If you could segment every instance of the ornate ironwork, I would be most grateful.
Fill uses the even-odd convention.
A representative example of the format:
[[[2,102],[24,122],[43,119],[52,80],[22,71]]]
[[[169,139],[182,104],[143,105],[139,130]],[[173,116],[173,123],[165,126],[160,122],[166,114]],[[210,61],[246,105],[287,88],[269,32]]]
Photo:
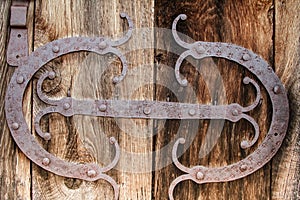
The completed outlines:
[[[174,200],[173,193],[174,188],[181,182],[187,180],[191,180],[199,184],[214,182],[223,182],[237,180],[255,172],[267,163],[275,154],[279,148],[285,136],[288,125],[289,113],[287,96],[284,88],[279,79],[269,65],[259,56],[247,49],[236,45],[225,43],[204,42],[200,41],[190,44],[185,42],[180,39],[176,31],[176,25],[179,20],[186,20],[187,16],[181,13],[173,22],[172,29],[172,33],[175,40],[180,46],[188,49],[180,55],[176,63],[175,70],[175,75],[178,82],[183,86],[187,85],[186,79],[181,79],[179,69],[182,62],[187,56],[191,56],[197,59],[202,59],[208,57],[218,57],[233,61],[243,66],[256,76],[262,83],[270,97],[273,106],[272,121],[268,132],[264,140],[255,151],[239,162],[226,166],[213,168],[209,168],[204,166],[195,166],[191,168],[183,166],[178,160],[177,155],[177,149],[180,144],[185,144],[185,139],[181,138],[177,140],[173,147],[172,154],[172,158],[174,163],[177,168],[186,173],[176,178],[171,184],[169,188],[169,196],[170,200]],[[240,116],[234,120],[231,118],[224,118],[233,121],[237,121],[243,118],[247,119],[253,126],[255,130],[255,135],[251,142],[241,141],[241,148],[247,148],[253,145],[257,140],[259,132],[259,128],[256,122],[249,116],[243,113],[254,109],[260,98],[260,93],[259,88],[254,81],[246,77],[243,82],[247,84],[250,82],[256,87],[257,94],[255,103],[243,110],[239,104],[234,104],[241,109],[237,109],[235,108],[228,111],[233,115],[229,117]]]
[[[60,39],[46,44],[36,50],[28,56],[26,17],[28,2],[24,1],[13,1],[11,16],[11,34],[7,54],[7,60],[10,65],[19,66],[15,71],[8,86],[5,101],[5,109],[8,126],[15,141],[24,154],[32,161],[46,170],[61,176],[93,181],[103,179],[109,182],[115,190],[115,200],[119,195],[119,189],[116,181],[104,173],[115,167],[120,157],[120,148],[115,138],[110,138],[111,144],[115,146],[116,151],[114,160],[107,166],[102,168],[94,163],[83,164],[66,162],[43,149],[31,134],[22,112],[22,102],[26,87],[33,76],[40,68],[50,61],[62,55],[79,51],[90,51],[101,55],[112,53],[119,57],[122,63],[122,73],[118,76],[114,77],[112,81],[116,84],[123,80],[127,71],[127,60],[116,47],[127,42],[131,36],[133,28],[133,23],[125,13],[120,14],[122,18],[127,18],[129,29],[125,36],[116,41],[102,37],[75,37]],[[273,108],[272,122],[265,138],[255,151],[241,161],[224,167],[210,168],[204,166],[186,167],[179,162],[177,156],[177,147],[185,142],[184,138],[178,139],[173,146],[172,157],[175,166],[187,174],[178,177],[171,184],[169,190],[169,199],[173,199],[173,191],[177,184],[185,180],[192,180],[199,184],[211,182],[222,182],[235,180],[247,176],[265,165],[275,154],[279,148],[286,133],[289,115],[287,95],[283,86],[271,67],[259,56],[245,48],[231,44],[223,43],[203,42],[199,41],[191,44],[182,41],[177,34],[176,27],[178,20],[186,20],[186,15],[181,14],[173,21],[172,32],[176,42],[187,50],[180,55],[175,66],[175,75],[179,85],[187,86],[187,80],[181,78],[179,70],[182,62],[188,55],[198,59],[209,57],[216,57],[228,59],[241,65],[254,74],[263,85],[270,97]],[[162,119],[224,119],[234,122],[245,119],[251,123],[254,129],[254,137],[250,140],[245,140],[240,143],[241,148],[248,148],[255,144],[259,137],[259,127],[255,120],[247,113],[255,108],[259,103],[261,96],[260,88],[256,82],[248,77],[244,77],[243,84],[250,84],[256,88],[256,99],[251,105],[244,107],[236,103],[225,105],[207,105],[154,101],[112,100],[78,100],[69,96],[59,99],[50,99],[41,89],[43,81],[47,79],[54,79],[56,75],[52,70],[42,74],[37,83],[37,93],[39,98],[49,106],[37,113],[34,120],[34,125],[37,135],[46,140],[51,140],[51,133],[42,131],[40,127],[40,121],[43,116],[50,113],[59,113],[64,116],[84,115],[110,117]]]
[[[127,19],[129,26],[129,30],[121,39],[114,41],[108,38],[100,37],[91,38],[79,37],[65,38],[51,42],[39,48],[28,56],[25,54],[16,57],[14,54],[28,50],[26,34],[20,37],[21,42],[13,40],[16,38],[11,37],[8,47],[7,58],[9,64],[20,66],[15,71],[8,86],[5,101],[5,109],[8,126],[15,141],[24,154],[33,162],[46,170],[58,175],[66,177],[84,179],[82,180],[93,181],[100,179],[104,179],[112,185],[115,195],[115,199],[118,199],[119,193],[119,187],[115,180],[111,177],[104,174],[116,166],[120,157],[120,149],[118,143],[114,137],[110,137],[110,143],[115,146],[115,157],[111,163],[104,167],[100,167],[95,163],[91,163],[83,164],[67,162],[55,156],[43,149],[31,134],[22,111],[22,102],[26,87],[33,76],[41,67],[53,59],[66,54],[79,51],[85,51],[94,52],[101,55],[112,53],[119,57],[122,63],[122,70],[121,75],[114,77],[112,81],[116,84],[120,82],[125,77],[127,70],[127,61],[120,51],[116,47],[123,44],[129,40],[132,34],[133,24],[127,14],[121,13],[121,17]],[[85,114],[85,111],[78,107],[77,108],[75,103],[87,106],[91,102],[80,102],[68,97],[57,100],[50,99],[42,92],[41,87],[43,81],[47,78],[51,79],[55,78],[55,73],[50,72],[42,75],[37,84],[37,93],[40,99],[50,106],[39,112],[35,118],[35,127],[37,134],[46,140],[51,140],[51,134],[42,132],[39,125],[41,117],[46,114],[55,112],[60,113],[65,116],[72,116],[76,114]],[[27,30],[25,26],[27,24],[20,18],[26,17],[27,5],[23,6],[23,0],[19,5],[17,0],[16,4],[22,9],[15,9],[13,3],[12,10],[12,19],[16,12],[22,10],[22,16],[17,19],[23,23],[21,30],[25,32]],[[100,106],[100,111],[104,108]],[[26,48],[22,48],[25,44]]]

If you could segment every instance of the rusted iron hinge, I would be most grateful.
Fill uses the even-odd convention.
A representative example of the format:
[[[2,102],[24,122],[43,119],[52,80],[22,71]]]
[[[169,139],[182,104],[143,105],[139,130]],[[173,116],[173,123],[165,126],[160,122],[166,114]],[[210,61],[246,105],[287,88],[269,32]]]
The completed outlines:
[[[10,26],[10,32],[9,43],[7,49],[7,61],[9,65],[14,66],[18,66],[21,64],[22,60],[26,59],[28,55],[28,34],[26,24],[27,26],[27,14],[28,6],[29,2],[25,0],[24,1],[20,0],[13,0],[12,3],[11,9]]]
[[[102,37],[73,37],[56,40],[46,44],[33,52],[28,56],[26,17],[28,2],[24,1],[13,1],[11,9],[11,32],[7,54],[7,61],[10,65],[19,66],[14,73],[8,86],[5,101],[5,109],[8,126],[15,141],[24,154],[32,161],[44,169],[61,176],[93,181],[100,179],[105,179],[113,186],[115,193],[115,199],[118,199],[119,191],[116,181],[104,173],[115,167],[120,157],[120,148],[115,138],[110,138],[110,142],[115,146],[116,152],[115,157],[109,165],[101,168],[95,163],[80,164],[67,162],[53,155],[45,150],[41,146],[31,134],[22,111],[22,102],[26,87],[36,72],[48,62],[62,55],[79,51],[85,51],[94,52],[101,55],[112,53],[119,57],[123,66],[121,75],[114,77],[112,81],[116,84],[125,78],[127,70],[127,60],[116,47],[125,43],[130,39],[133,28],[133,23],[127,15],[122,12],[121,17],[127,19],[129,27],[127,34],[122,38],[116,41]],[[173,200],[173,190],[178,183],[185,180],[191,180],[199,184],[210,182],[222,182],[235,180],[251,174],[266,164],[275,154],[279,148],[285,136],[288,124],[289,114],[287,95],[281,82],[272,69],[263,59],[249,50],[232,44],[224,43],[203,42],[199,41],[191,44],[182,41],[177,34],[176,27],[178,21],[187,19],[185,15],[181,14],[173,22],[172,31],[175,41],[179,45],[187,50],[180,55],[175,66],[175,76],[179,84],[183,86],[187,86],[187,80],[180,77],[179,70],[181,63],[188,55],[198,59],[213,57],[224,58],[236,62],[254,74],[263,85],[271,100],[273,109],[271,125],[265,138],[255,151],[239,162],[226,166],[214,168],[203,166],[186,167],[179,162],[177,156],[177,147],[185,142],[185,138],[180,138],[175,142],[172,153],[172,158],[175,166],[185,173],[174,180],[169,189],[169,198]],[[260,87],[255,81],[247,77],[243,79],[244,84],[251,84],[256,90],[256,99],[251,105],[244,107],[236,103],[225,105],[208,105],[154,101],[112,100],[78,100],[69,96],[59,99],[52,99],[43,93],[41,86],[45,79],[54,79],[56,74],[50,71],[43,74],[37,82],[37,91],[38,97],[49,106],[38,112],[34,121],[34,126],[38,135],[46,140],[51,140],[51,133],[42,131],[39,124],[42,117],[50,113],[59,113],[67,117],[77,115],[84,115],[108,117],[135,118],[162,119],[224,119],[234,122],[245,119],[251,123],[255,132],[254,137],[250,140],[241,141],[240,146],[244,149],[253,146],[257,141],[260,133],[258,124],[248,113],[258,105],[261,98]]]

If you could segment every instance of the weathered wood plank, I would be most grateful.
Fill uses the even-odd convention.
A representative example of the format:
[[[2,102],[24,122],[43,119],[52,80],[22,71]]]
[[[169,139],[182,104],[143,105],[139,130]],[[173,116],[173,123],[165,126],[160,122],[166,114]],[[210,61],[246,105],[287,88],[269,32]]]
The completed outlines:
[[[279,76],[284,84],[287,90],[290,103],[290,122],[287,134],[283,144],[275,158],[273,159],[272,166],[272,199],[294,199],[292,200],[300,199],[300,120],[300,71],[300,19],[299,15],[300,11],[300,5],[298,0],[287,1],[275,0],[275,7],[275,66],[276,72]]]
[[[10,134],[8,127],[7,127],[4,109],[4,100],[7,86],[14,71],[14,67],[9,67],[6,62],[6,51],[8,39],[9,17],[11,1],[0,1],[0,11],[1,15],[0,20],[0,30],[1,34],[0,39],[0,61],[1,65],[0,80],[1,81],[0,96],[1,107],[0,114],[0,133],[1,131],[0,139],[1,143],[0,146],[1,150],[0,171],[1,182],[0,193],[0,199],[30,199],[31,191],[31,175],[30,162],[15,144]],[[23,101],[23,112],[29,128],[31,127],[31,85],[29,85],[26,91]],[[33,2],[29,4],[27,23],[29,41],[29,49],[31,49],[32,37],[33,6]]]
[[[178,14],[183,13],[187,14],[187,21],[178,23],[178,30],[196,40],[234,43],[250,49],[257,53],[272,64],[273,60],[272,36],[273,32],[273,12],[272,1],[249,1],[198,1],[194,2],[178,1],[156,1],[156,23],[158,27],[171,28],[171,23]],[[212,167],[225,165],[239,161],[251,152],[257,145],[245,151],[240,149],[239,143],[243,138],[252,137],[248,135],[253,131],[251,125],[242,120],[236,123],[217,121],[199,121],[198,127],[195,121],[182,122],[168,120],[164,128],[159,131],[156,140],[155,151],[166,146],[170,140],[175,138],[179,125],[186,124],[180,134],[192,142],[188,149],[179,160],[186,166],[203,165]],[[248,105],[253,101],[255,94],[253,88],[242,84],[243,77],[248,76],[253,77],[248,71],[243,69],[234,63],[220,59],[206,59],[200,62],[192,59],[182,65],[181,72],[188,80],[195,92],[197,98],[192,98],[185,89],[179,88],[179,97],[183,97],[182,101],[189,102],[225,104],[236,102],[242,105]],[[180,184],[175,189],[175,199],[270,199],[270,164],[268,164],[257,172],[243,179],[227,183],[218,183],[199,185],[187,181]],[[155,181],[154,196],[158,199],[166,199],[170,182],[183,173],[171,165],[155,173]],[[258,145],[267,132],[269,123],[264,123],[271,120],[268,116],[268,98],[263,90],[263,102],[255,111],[249,112],[259,124],[261,132]],[[155,55],[157,60],[157,79],[166,79],[167,77],[160,73],[160,69],[165,65],[173,67],[178,56],[162,51],[157,51]],[[163,100],[178,101],[178,97],[168,89],[163,87],[156,87],[156,99]],[[161,45],[168,50],[174,48],[174,44],[163,35],[157,35],[157,46]],[[166,158],[171,158],[171,147],[166,154],[156,154],[156,166],[162,165]]]
[[[45,130],[49,129],[52,135],[51,142],[41,142],[47,150],[61,158],[74,162],[96,162],[100,165],[107,165],[114,155],[114,149],[109,146],[109,137],[114,135],[117,139],[123,152],[128,152],[129,158],[122,154],[121,159],[117,168],[108,173],[120,184],[120,199],[151,199],[151,190],[152,176],[151,172],[137,174],[133,171],[127,171],[134,167],[140,171],[145,171],[149,166],[144,164],[143,159],[150,159],[142,156],[152,149],[152,140],[136,137],[135,134],[147,134],[147,126],[152,127],[150,122],[146,120],[139,120],[133,121],[133,125],[128,126],[128,120],[121,120],[105,118],[99,118],[84,116],[75,116],[67,119],[57,114],[53,114],[42,120],[42,128]],[[54,71],[58,74],[54,81],[45,83],[44,89],[50,97],[65,97],[70,90],[71,97],[79,99],[153,99],[153,90],[151,85],[134,88],[135,83],[143,82],[144,74],[149,74],[148,78],[152,80],[153,68],[151,64],[153,60],[153,51],[148,51],[145,57],[142,52],[138,53],[130,50],[144,43],[153,41],[153,35],[149,37],[135,39],[134,42],[130,41],[120,49],[124,52],[129,64],[129,74],[124,81],[117,85],[112,84],[112,77],[120,73],[121,66],[118,58],[111,55],[101,56],[90,53],[78,53],[64,56],[48,64],[42,71],[36,74],[37,79],[45,69]],[[63,37],[80,35],[85,36],[105,36],[116,39],[121,37],[128,28],[127,24],[118,16],[120,12],[128,13],[137,28],[153,26],[153,1],[127,1],[120,3],[116,1],[71,1],[65,0],[60,2],[48,1],[37,1],[36,5],[35,38],[35,48],[50,41]],[[45,171],[33,164],[33,199],[113,199],[113,192],[111,186],[104,181],[88,182],[59,177]],[[35,94],[34,99],[34,113],[45,106],[38,99]],[[135,160],[130,156],[134,153],[141,153],[140,160]],[[150,63],[147,68],[134,68],[145,63]]]

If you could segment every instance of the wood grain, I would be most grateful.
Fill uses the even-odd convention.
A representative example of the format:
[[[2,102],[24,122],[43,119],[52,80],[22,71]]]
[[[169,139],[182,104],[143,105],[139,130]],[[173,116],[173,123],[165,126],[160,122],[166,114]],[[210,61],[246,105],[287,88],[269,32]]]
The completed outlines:
[[[290,104],[290,119],[289,128],[283,144],[275,158],[273,159],[272,166],[272,199],[294,199],[292,200],[300,199],[300,120],[299,118],[300,114],[300,57],[300,19],[299,15],[300,11],[300,5],[298,0],[290,1],[285,1],[275,0],[275,64],[276,73],[278,74],[285,86],[287,91]]]
[[[110,136],[116,137],[122,149],[121,159],[117,167],[108,173],[120,184],[120,199],[146,200],[155,199],[168,199],[168,187],[175,178],[182,174],[171,162],[171,149],[176,138],[185,137],[190,143],[179,149],[178,153],[184,153],[179,159],[185,166],[204,165],[213,167],[230,164],[243,158],[253,151],[257,146],[245,151],[239,149],[239,143],[242,139],[251,137],[253,131],[251,125],[242,120],[236,123],[219,120],[153,120],[121,119],[81,116],[66,118],[58,114],[54,114],[44,117],[41,122],[42,129],[50,131],[52,135],[51,142],[46,142],[36,135],[31,123],[38,111],[46,106],[36,96],[36,81],[45,70],[54,70],[58,76],[52,81],[46,80],[42,88],[48,95],[54,98],[66,97],[68,92],[76,99],[124,99],[153,100],[210,104],[227,104],[236,102],[242,105],[249,105],[255,97],[255,90],[250,86],[245,86],[242,82],[243,77],[249,76],[255,79],[248,71],[233,63],[222,59],[206,59],[199,61],[189,58],[182,65],[181,74],[189,80],[192,90],[185,89],[177,85],[173,75],[173,68],[180,53],[184,50],[174,43],[169,31],[165,30],[146,28],[154,27],[170,29],[173,20],[180,12],[188,15],[187,21],[178,22],[178,31],[190,37],[189,41],[197,40],[234,43],[250,49],[260,55],[270,63],[284,84],[288,92],[291,113],[288,133],[281,148],[272,161],[257,172],[245,178],[233,182],[198,185],[189,181],[181,183],[175,189],[175,199],[259,199],[300,199],[300,103],[300,25],[299,21],[300,5],[298,1],[271,0],[221,1],[206,0],[190,1],[169,1],[165,0],[149,1],[94,1],[66,0],[60,1],[38,0],[30,2],[28,13],[28,27],[30,51],[58,38],[73,36],[105,36],[116,39],[121,37],[127,29],[127,24],[119,16],[120,12],[125,11],[130,15],[137,29],[129,42],[119,48],[123,52],[129,64],[129,71],[124,81],[117,85],[112,84],[111,79],[120,73],[121,67],[120,60],[114,55],[100,56],[92,53],[82,52],[64,56],[49,63],[35,75],[34,79],[27,89],[23,102],[23,108],[29,128],[44,148],[59,157],[71,162],[96,162],[100,165],[107,165],[114,156],[114,150],[108,142]],[[6,64],[6,54],[10,0],[1,0],[0,5],[0,86],[0,199],[34,199],[38,200],[63,199],[113,199],[112,187],[104,181],[89,182],[57,176],[42,169],[31,163],[18,148],[11,137],[5,120],[4,99],[6,89],[14,70]],[[263,89],[263,100],[261,105],[249,114],[259,123],[261,131],[259,143],[264,137],[269,127],[271,112],[267,95]]]
[[[238,44],[254,51],[272,64],[273,58],[272,36],[273,32],[273,18],[272,1],[253,1],[249,0],[242,3],[238,1],[199,1],[195,2],[169,1],[156,1],[156,23],[158,27],[170,28],[172,22],[177,15],[183,13],[187,15],[187,20],[178,24],[178,31],[196,40],[215,42],[226,42]],[[185,129],[178,133],[193,143],[184,146],[188,149],[179,160],[186,166],[203,165],[212,167],[225,165],[239,161],[251,152],[257,145],[248,150],[244,151],[239,148],[239,142],[244,138],[251,137],[252,127],[246,122],[242,120],[236,123],[217,121],[199,121],[198,127],[195,121],[183,122],[168,120],[163,129],[158,132],[155,149],[160,149],[167,145],[168,141],[175,138],[180,124],[185,124]],[[241,81],[246,76],[252,77],[249,72],[234,63],[220,59],[205,59],[201,61],[194,61],[190,59],[181,67],[181,72],[188,80],[194,90],[197,97],[193,100],[183,89],[179,96],[184,97],[181,101],[211,104],[227,104],[236,102],[242,105],[248,105],[253,101],[255,92],[251,87],[243,85]],[[257,172],[243,179],[227,183],[218,183],[199,185],[188,181],[180,184],[175,189],[175,199],[252,199],[270,199],[270,164],[268,164]],[[171,165],[155,173],[155,181],[154,196],[158,199],[167,199],[168,189],[170,182],[183,173]],[[265,91],[263,91],[263,101],[260,107],[249,113],[258,121],[261,131],[258,145],[267,132],[270,120],[267,113],[269,112],[268,101]],[[172,54],[165,51],[157,51],[155,55],[157,59],[157,78],[167,78],[158,72],[161,65],[174,66],[178,55]],[[170,101],[178,101],[178,97],[167,88],[157,87],[156,96],[157,100],[164,100],[170,97]],[[174,43],[162,35],[157,35],[157,46],[162,45],[168,50],[174,48]],[[156,166],[160,165],[167,158],[171,157],[171,147],[166,155],[156,155]],[[202,152],[201,157],[198,152]]]
[[[110,163],[114,155],[114,150],[109,144],[109,137],[115,136],[120,145],[122,152],[118,167],[108,173],[120,184],[120,199],[151,199],[151,193],[152,173],[146,170],[152,167],[152,157],[142,157],[152,149],[152,139],[134,136],[136,134],[151,135],[152,123],[146,120],[126,120],[80,116],[66,118],[57,114],[53,114],[42,120],[42,129],[51,131],[52,137],[50,142],[41,142],[47,150],[57,156],[72,162],[96,162],[102,166]],[[110,55],[101,56],[91,53],[84,52],[67,55],[48,63],[46,67],[36,74],[36,79],[46,70],[54,70],[58,76],[51,82],[45,82],[44,91],[50,96],[57,98],[66,96],[69,90],[71,97],[78,99],[132,99],[149,100],[153,99],[153,90],[151,85],[143,85],[139,87],[134,87],[143,81],[145,72],[149,74],[148,79],[152,80],[153,72],[153,51],[144,52],[148,56],[143,56],[143,50],[132,51],[132,48],[136,48],[147,41],[153,44],[153,38],[151,34],[145,38],[133,36],[134,40],[119,48],[124,52],[129,64],[129,74],[121,84],[113,85],[112,78],[120,73],[121,67],[120,61],[116,56]],[[128,28],[127,23],[118,16],[122,12],[128,13],[137,28],[153,26],[153,2],[143,1],[126,2],[110,1],[66,1],[61,2],[41,1],[36,1],[35,42],[35,48],[56,39],[69,36],[103,36],[115,39],[121,38]],[[33,199],[114,199],[111,186],[104,181],[89,182],[59,177],[45,171],[34,165],[33,170]],[[45,107],[34,94],[34,113]],[[145,63],[149,63],[148,68],[134,68]],[[140,153],[138,160],[133,157],[134,153]],[[146,173],[137,174],[135,170]],[[140,12],[135,12],[137,8]]]

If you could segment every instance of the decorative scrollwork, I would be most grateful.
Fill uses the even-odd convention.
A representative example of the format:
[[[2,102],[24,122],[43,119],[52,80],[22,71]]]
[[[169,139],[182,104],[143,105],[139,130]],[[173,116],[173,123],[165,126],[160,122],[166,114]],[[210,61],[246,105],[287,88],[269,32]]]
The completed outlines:
[[[179,38],[176,30],[176,26],[179,20],[186,20],[187,16],[181,13],[173,22],[172,29],[172,33],[175,40],[180,46],[186,49],[179,57],[175,66],[175,76],[178,82],[182,86],[187,86],[188,82],[187,79],[182,79],[180,73],[180,67],[183,61],[186,57],[191,56],[196,59],[202,59],[208,57],[224,58],[235,62],[241,65],[247,69],[258,78],[265,88],[269,95],[273,106],[272,121],[268,132],[265,138],[255,151],[239,162],[226,166],[213,168],[209,168],[201,165],[190,168],[183,165],[178,161],[177,154],[178,145],[186,143],[184,138],[179,138],[174,144],[172,152],[172,160],[177,168],[186,173],[176,178],[171,184],[169,188],[169,199],[174,200],[173,193],[175,187],[181,182],[187,180],[191,180],[199,184],[214,182],[223,182],[235,180],[246,176],[254,172],[260,168],[272,158],[279,148],[286,133],[288,121],[288,103],[285,91],[278,78],[272,70],[264,60],[254,53],[242,47],[236,45],[225,43],[204,42],[199,41],[189,44]],[[252,141],[243,140],[240,145],[242,149],[252,147],[257,141],[259,137],[259,127],[255,120],[244,112],[252,111],[259,103],[261,98],[259,86],[255,81],[245,76],[243,81],[245,85],[251,83],[256,88],[257,94],[254,103],[246,107],[242,107],[238,104],[233,103],[229,105],[232,109],[227,111],[232,113],[223,118],[236,123],[240,119],[245,119],[253,125],[255,133]],[[209,119],[215,119],[214,117]]]
[[[113,83],[117,84],[125,78],[128,69],[126,59],[116,47],[128,41],[132,34],[133,24],[127,14],[121,12],[121,17],[127,19],[129,28],[127,33],[121,38],[114,41],[108,38],[100,37],[89,38],[85,37],[75,37],[59,39],[44,45],[29,55],[22,56],[22,65],[15,70],[8,87],[5,99],[5,109],[8,126],[12,136],[19,147],[29,159],[44,169],[61,176],[92,181],[103,179],[110,183],[114,190],[116,200],[119,195],[119,188],[115,180],[104,173],[115,167],[120,157],[120,148],[115,138],[111,137],[110,141],[115,147],[115,156],[111,163],[104,167],[100,167],[95,163],[84,164],[67,162],[46,151],[31,134],[22,111],[22,103],[26,87],[34,74],[48,62],[62,55],[79,51],[88,51],[103,55],[110,53],[115,54],[120,60],[122,64],[122,70],[120,75],[113,78]],[[247,49],[233,44],[223,43],[204,42],[200,41],[189,44],[180,39],[176,30],[176,26],[179,20],[185,20],[187,15],[181,14],[174,21],[172,27],[172,33],[176,42],[187,50],[180,55],[175,66],[175,76],[179,84],[185,87],[188,83],[187,79],[182,79],[180,73],[180,66],[186,57],[191,56],[196,59],[211,57],[224,58],[236,62],[247,69],[256,76],[267,92],[273,107],[272,114],[272,120],[269,130],[264,139],[252,153],[240,161],[231,165],[214,168],[209,168],[201,165],[189,168],[178,162],[177,153],[178,146],[185,143],[185,138],[180,138],[175,142],[172,152],[172,158],[176,167],[186,173],[172,181],[169,190],[169,198],[173,200],[173,192],[176,185],[185,180],[191,180],[199,184],[213,182],[220,182],[236,180],[251,174],[267,163],[275,154],[279,148],[286,133],[289,116],[288,101],[284,87],[270,66],[259,56]],[[52,99],[42,92],[42,84],[46,78],[53,79],[57,75],[53,72],[44,72],[37,82],[37,95],[48,107],[39,111],[35,117],[34,122],[36,133],[45,140],[51,140],[51,133],[42,131],[40,125],[41,117],[51,113],[58,113],[66,117],[78,115],[131,118],[156,119],[224,119],[234,122],[244,119],[251,123],[254,129],[254,137],[250,140],[244,140],[239,144],[243,149],[251,147],[256,143],[259,137],[259,127],[255,120],[246,113],[257,107],[261,98],[261,92],[258,83],[246,76],[243,80],[244,84],[251,84],[256,88],[256,98],[252,104],[244,107],[236,103],[232,103],[228,105],[207,105],[172,102],[125,100],[76,100],[69,95],[60,99]],[[19,64],[13,60],[14,53],[10,49],[8,59],[13,63]],[[15,49],[15,43],[11,43],[11,49]],[[25,45],[29,43],[23,41]]]
[[[104,179],[112,185],[115,195],[115,199],[118,199],[119,193],[119,188],[115,180],[104,173],[115,167],[120,157],[120,148],[115,138],[110,137],[110,143],[115,146],[115,156],[111,163],[104,167],[100,167],[95,163],[80,164],[67,162],[55,156],[43,149],[31,134],[22,112],[22,101],[25,89],[30,80],[37,71],[44,65],[55,58],[70,53],[81,51],[85,51],[94,52],[101,55],[109,53],[115,54],[120,60],[122,64],[122,71],[120,75],[113,78],[113,83],[117,84],[125,78],[127,70],[127,62],[124,56],[116,47],[123,44],[129,40],[132,34],[133,24],[127,14],[121,12],[121,17],[127,19],[129,27],[128,31],[122,38],[115,41],[108,38],[100,37],[91,38],[83,37],[75,37],[56,40],[41,47],[36,50],[23,60],[22,65],[17,68],[12,78],[6,94],[5,107],[8,124],[12,135],[19,147],[25,154],[31,160],[41,167],[51,172],[64,177],[77,178],[90,181],[94,181],[100,179]],[[40,119],[47,114],[54,113],[59,113],[67,117],[77,114],[87,114],[77,106],[77,110],[72,108],[76,106],[76,102],[89,106],[89,103],[93,106],[96,101],[88,102],[79,102],[68,96],[60,99],[52,99],[42,92],[42,84],[46,78],[54,79],[56,75],[54,72],[45,72],[37,82],[37,94],[41,101],[49,106],[39,111],[35,117],[34,122],[36,133],[45,140],[51,140],[51,133],[42,131],[40,127]]]

